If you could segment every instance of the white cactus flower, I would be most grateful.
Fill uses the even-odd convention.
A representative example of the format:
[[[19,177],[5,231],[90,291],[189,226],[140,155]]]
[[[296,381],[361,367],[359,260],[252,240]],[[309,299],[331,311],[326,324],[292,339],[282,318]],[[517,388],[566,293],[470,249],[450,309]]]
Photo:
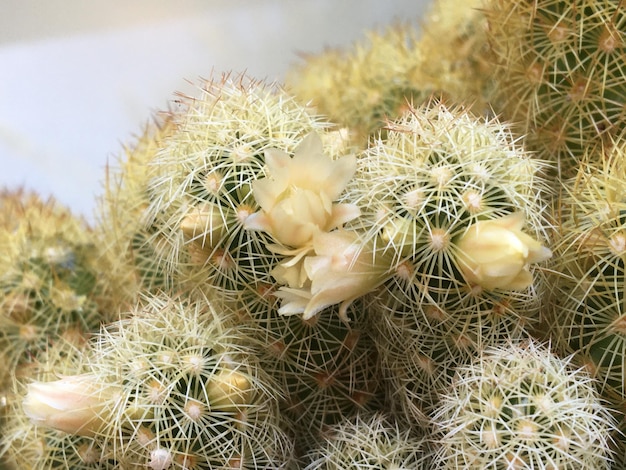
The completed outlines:
[[[264,153],[269,177],[252,182],[253,195],[261,208],[260,212],[250,215],[245,221],[245,226],[249,229],[261,230],[270,233],[278,243],[291,248],[309,247],[315,234],[320,231],[325,232],[332,230],[359,216],[360,212],[356,205],[332,203],[343,190],[356,171],[356,158],[352,155],[333,160],[324,154],[321,138],[313,132],[307,136],[296,149],[293,158],[283,151],[271,148]]]
[[[325,308],[331,305],[340,304],[339,314],[343,321],[348,322],[347,308],[354,300],[370,292],[387,279],[390,274],[390,256],[374,255],[372,247],[362,245],[356,232],[338,230],[331,232],[318,234],[314,239],[314,255],[308,256],[303,261],[305,271],[310,282],[300,289],[283,287],[275,294],[284,300],[278,312],[285,315],[302,313],[304,320],[310,319]]]

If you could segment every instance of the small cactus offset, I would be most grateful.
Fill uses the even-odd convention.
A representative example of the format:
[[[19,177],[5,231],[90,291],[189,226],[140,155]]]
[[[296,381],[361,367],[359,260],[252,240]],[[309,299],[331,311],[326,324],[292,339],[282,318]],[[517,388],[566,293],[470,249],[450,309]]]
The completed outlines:
[[[433,468],[430,461],[431,453],[427,439],[414,434],[409,428],[403,428],[384,412],[375,413],[361,413],[328,429],[326,438],[316,447],[309,451],[303,459],[305,470],[341,470],[347,468],[355,470],[366,470],[374,468],[388,470],[429,470]]]
[[[589,147],[601,148],[623,132],[626,121],[624,109],[626,93],[626,64],[624,60],[626,49],[626,11],[621,0],[536,0],[531,2],[523,0],[487,0],[484,7],[489,24],[488,37],[495,57],[494,78],[496,91],[495,110],[517,125],[529,148],[538,152],[541,157],[556,160],[563,175],[568,175]]]
[[[435,429],[441,431],[440,448],[435,458],[435,468],[449,469],[584,470],[608,469],[611,460],[610,437],[615,428],[615,422],[596,391],[592,380],[584,371],[575,369],[571,363],[571,358],[559,358],[548,349],[533,341],[511,343],[492,348],[468,365],[458,368],[452,386],[443,391],[439,407],[433,418]]]

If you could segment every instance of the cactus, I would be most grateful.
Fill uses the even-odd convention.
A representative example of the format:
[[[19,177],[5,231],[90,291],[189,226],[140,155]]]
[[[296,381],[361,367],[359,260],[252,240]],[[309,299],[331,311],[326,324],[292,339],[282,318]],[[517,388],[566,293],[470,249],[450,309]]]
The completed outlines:
[[[105,297],[103,284],[106,278],[98,263],[102,253],[96,244],[91,230],[84,221],[72,215],[70,211],[53,200],[44,201],[36,195],[20,191],[8,191],[0,194],[4,220],[0,225],[0,307],[3,313],[0,317],[0,352],[7,359],[3,366],[12,371],[28,362],[48,347],[50,343],[65,335],[87,334],[98,330],[102,322],[108,321],[115,316],[107,307],[109,303]]]
[[[562,176],[568,176],[589,147],[601,148],[622,132],[626,122],[624,110],[626,91],[626,70],[624,60],[626,14],[621,1],[605,0],[560,0],[512,1],[492,0],[485,3],[485,13],[489,22],[488,37],[496,60],[494,68],[495,93],[494,108],[506,119],[515,123],[520,135],[524,135],[528,148],[538,152],[541,158],[557,160]]]
[[[450,108],[440,103],[433,102],[414,109],[390,125],[387,139],[377,139],[360,158],[357,173],[346,190],[346,197],[363,209],[361,217],[348,224],[346,228],[362,231],[376,249],[374,255],[391,257],[390,276],[374,294],[369,308],[385,370],[395,386],[391,393],[396,403],[403,403],[404,414],[418,421],[423,419],[423,410],[414,403],[422,397],[427,408],[433,380],[446,382],[451,365],[470,359],[483,347],[506,338],[523,336],[537,319],[544,283],[542,273],[528,265],[549,257],[550,251],[533,238],[546,239],[543,213],[546,184],[542,172],[546,165],[533,158],[515,143],[507,127],[495,120],[479,119],[460,107]],[[522,233],[525,218],[530,235]],[[406,355],[405,346],[413,352]]]
[[[480,115],[489,115],[493,89],[490,68],[493,60],[487,39],[487,20],[481,8],[484,0],[433,0],[425,13],[421,26],[421,35],[415,47],[416,51],[415,57],[420,61],[413,67],[411,80],[415,87],[419,84],[426,89],[430,89],[432,94],[442,95],[448,104],[464,104]]]
[[[179,300],[163,296],[145,298],[126,319],[110,325],[99,334],[81,374],[64,376],[60,380],[29,383],[23,406],[25,413],[42,429],[51,428],[71,436],[94,441],[103,449],[113,449],[113,454],[102,454],[106,462],[126,463],[137,468],[165,469],[170,468],[290,468],[294,446],[278,415],[277,396],[280,392],[256,363],[245,333],[229,329],[221,313],[205,300]]]
[[[322,438],[327,428],[337,424],[361,411],[378,409],[382,404],[382,396],[380,384],[380,370],[374,346],[363,322],[367,310],[363,300],[357,300],[347,309],[353,321],[348,325],[336,314],[337,306],[331,307],[321,315],[305,320],[298,316],[282,316],[277,311],[276,302],[254,312],[244,310],[240,312],[240,323],[249,325],[252,333],[262,346],[259,355],[262,369],[271,375],[284,395],[281,401],[281,413],[291,422],[295,432],[298,451],[302,452]]]
[[[458,368],[452,386],[443,391],[439,407],[433,418],[435,426],[441,431],[440,449],[435,458],[435,468],[551,469],[608,469],[611,458],[609,444],[611,432],[615,430],[615,422],[596,391],[592,379],[583,371],[572,367],[571,358],[562,359],[556,356],[547,348],[530,340],[522,343],[511,343],[491,348],[470,364]]]
[[[485,33],[486,19],[478,7],[481,1],[437,0],[431,6],[424,19],[421,32],[415,23],[396,24],[381,31],[369,31],[366,37],[356,42],[348,49],[328,49],[318,54],[305,54],[302,61],[292,66],[287,73],[286,86],[300,101],[309,105],[332,121],[349,130],[355,144],[365,149],[370,136],[385,130],[387,121],[396,119],[408,109],[410,103],[416,106],[438,95],[451,104],[465,104],[480,113],[488,113],[488,101],[491,96],[490,76],[487,69],[490,65],[490,56]]]
[[[6,468],[10,470],[18,470],[27,468],[40,469],[74,469],[78,470],[107,469],[114,469],[114,459],[109,460],[112,450],[105,447],[102,441],[93,437],[77,436],[35,426],[24,412],[22,402],[28,384],[33,381],[48,381],[57,380],[59,376],[80,374],[86,371],[85,345],[87,338],[74,337],[70,338],[65,337],[58,340],[49,348],[41,353],[25,367],[20,368],[19,373],[13,375],[13,381],[5,396],[6,403],[5,418],[0,435],[0,468]]]
[[[266,152],[283,152],[290,155],[310,133],[323,133],[328,125],[310,114],[277,86],[251,80],[244,76],[236,77],[228,75],[205,84],[198,99],[183,99],[183,108],[169,116],[175,130],[161,140],[159,150],[149,164],[148,174],[143,183],[147,204],[142,218],[144,222],[140,236],[154,253],[153,269],[165,272],[167,288],[217,286],[225,297],[236,300],[244,290],[260,298],[266,286],[276,284],[271,272],[286,256],[270,249],[280,243],[265,231],[248,229],[243,222],[261,208],[252,193],[252,183],[267,177]],[[329,142],[326,148],[330,151],[337,146],[322,135],[321,139]]]
[[[555,254],[553,272],[550,277],[551,295],[545,303],[548,326],[553,341],[561,354],[575,354],[577,362],[586,367],[593,377],[598,379],[599,390],[622,413],[626,407],[626,381],[624,356],[626,352],[626,315],[623,308],[625,295],[625,276],[624,255],[626,251],[626,191],[625,146],[621,144],[613,150],[610,160],[601,166],[594,164],[582,165],[577,176],[564,182],[558,204],[558,222],[555,228],[554,241]]]
[[[430,462],[430,452],[427,439],[414,435],[410,429],[399,426],[393,419],[382,412],[359,414],[330,428],[324,440],[318,447],[311,449],[304,458],[305,470],[338,470],[348,468],[356,470],[365,470],[373,468],[388,470],[398,470],[403,469],[422,470],[431,469]]]
[[[432,91],[411,84],[411,76],[417,63],[415,55],[416,26],[397,24],[381,32],[371,31],[365,39],[357,42],[347,51],[331,49],[317,55],[304,55],[304,61],[291,67],[286,76],[286,87],[300,102],[308,104],[332,121],[349,130],[356,145],[363,147],[367,144],[369,134],[382,127],[386,119],[397,115],[405,108],[408,98],[418,102],[428,97]]]

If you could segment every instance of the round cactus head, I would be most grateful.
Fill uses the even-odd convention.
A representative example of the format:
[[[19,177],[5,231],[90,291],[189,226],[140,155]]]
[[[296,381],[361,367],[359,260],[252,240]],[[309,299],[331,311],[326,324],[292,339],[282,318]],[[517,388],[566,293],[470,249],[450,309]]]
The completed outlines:
[[[562,359],[540,344],[529,340],[522,343],[511,343],[490,349],[470,364],[458,368],[453,386],[443,391],[439,408],[433,418],[435,428],[441,430],[440,449],[435,460],[442,466],[436,468],[553,469],[608,469],[610,462],[610,441],[615,422],[595,389],[592,379],[584,371],[573,368],[570,362],[571,358]]]

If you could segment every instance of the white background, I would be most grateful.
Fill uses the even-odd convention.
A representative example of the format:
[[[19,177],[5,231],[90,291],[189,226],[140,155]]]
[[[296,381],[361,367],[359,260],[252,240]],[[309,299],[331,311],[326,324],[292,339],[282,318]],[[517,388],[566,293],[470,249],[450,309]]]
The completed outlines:
[[[417,24],[430,0],[85,0],[0,0],[0,187],[36,189],[44,198],[51,195],[77,213],[91,220],[107,162],[115,163],[124,142],[130,142],[155,111],[166,108],[177,90],[194,94],[190,81],[230,71],[242,72],[259,79],[282,81],[288,67],[298,62],[298,52],[319,53],[326,47],[349,46],[353,41],[362,39],[367,29],[380,28],[399,20]]]

